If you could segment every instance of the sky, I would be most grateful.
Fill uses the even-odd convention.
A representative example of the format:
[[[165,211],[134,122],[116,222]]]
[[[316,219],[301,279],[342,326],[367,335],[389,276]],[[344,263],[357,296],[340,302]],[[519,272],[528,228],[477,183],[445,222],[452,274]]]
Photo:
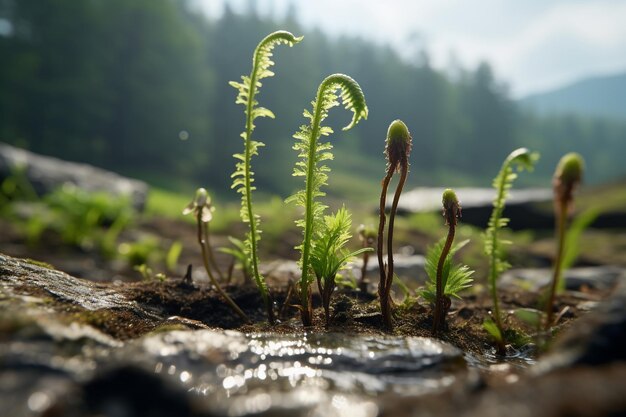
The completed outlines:
[[[283,16],[290,3],[294,5],[300,22],[308,28],[318,28],[333,36],[344,35],[355,35],[381,43],[391,43],[408,59],[415,58],[420,50],[426,49],[435,68],[450,68],[458,64],[471,69],[483,60],[492,65],[498,78],[507,84],[512,95],[519,97],[560,87],[586,77],[626,71],[626,0],[352,0],[197,0],[210,15],[218,16],[226,2],[239,11],[253,1],[261,14]]]

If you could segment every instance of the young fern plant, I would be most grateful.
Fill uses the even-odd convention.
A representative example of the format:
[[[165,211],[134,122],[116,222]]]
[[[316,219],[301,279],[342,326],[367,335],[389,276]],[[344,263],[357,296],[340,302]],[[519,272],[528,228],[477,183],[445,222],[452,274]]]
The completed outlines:
[[[445,258],[441,274],[443,293],[444,298],[447,298],[446,304],[449,308],[449,301],[453,297],[460,299],[459,293],[472,286],[474,271],[467,266],[460,263],[456,264],[452,264],[452,259],[456,252],[469,243],[469,238],[452,246]],[[437,275],[438,264],[444,248],[445,239],[442,239],[427,250],[426,254],[425,269],[428,277],[428,281],[425,288],[418,293],[428,302],[435,305],[436,301]]]
[[[304,116],[310,120],[310,124],[301,126],[300,131],[294,135],[296,142],[293,149],[298,151],[298,157],[302,159],[296,163],[293,176],[305,178],[305,188],[287,199],[287,202],[294,202],[304,208],[304,218],[295,222],[303,231],[303,243],[297,247],[301,252],[300,262],[302,273],[299,287],[301,300],[301,318],[304,326],[312,326],[312,307],[310,291],[310,286],[314,279],[311,269],[311,254],[314,243],[314,236],[315,232],[324,228],[324,213],[326,206],[316,200],[326,194],[320,189],[327,184],[327,173],[331,170],[322,162],[334,158],[331,152],[332,146],[329,142],[320,142],[321,136],[329,136],[334,130],[321,124],[326,118],[330,109],[340,104],[339,98],[345,108],[353,113],[351,123],[342,129],[347,131],[354,126],[362,119],[366,119],[368,111],[364,95],[358,83],[349,76],[342,74],[333,74],[324,79],[318,88],[316,100],[312,102],[312,112],[304,110]],[[341,91],[340,96],[336,94],[337,89]]]
[[[245,129],[241,135],[244,141],[244,152],[233,155],[237,159],[236,170],[232,175],[233,183],[231,188],[235,188],[241,195],[241,210],[240,214],[243,222],[248,223],[249,227],[245,241],[246,252],[249,258],[253,276],[260,292],[267,311],[268,320],[271,324],[275,321],[270,294],[263,276],[259,272],[259,263],[257,247],[261,234],[259,217],[253,212],[252,193],[256,188],[253,184],[254,180],[251,165],[252,156],[258,155],[258,148],[265,145],[261,142],[252,139],[252,134],[255,127],[254,120],[260,117],[276,117],[269,109],[258,106],[257,95],[261,86],[261,80],[274,75],[270,68],[274,63],[271,59],[273,50],[277,45],[284,44],[291,46],[301,41],[303,37],[296,37],[287,31],[277,31],[267,36],[259,43],[254,52],[252,70],[249,76],[242,76],[242,82],[231,81],[230,85],[239,90],[235,103],[244,105],[246,118]]]
[[[395,216],[400,196],[409,171],[409,160],[412,144],[412,138],[406,125],[400,120],[394,120],[389,126],[386,139],[385,153],[387,161],[386,174],[382,182],[379,212],[379,224],[377,240],[377,254],[380,274],[380,278],[378,290],[383,320],[387,329],[392,330],[392,308],[391,289],[394,279],[394,269],[393,250],[392,246]],[[389,217],[389,223],[387,233],[387,264],[383,260],[383,253],[384,231],[386,220],[385,210],[388,187],[393,176],[397,171],[401,175],[393,199]]]
[[[539,155],[524,148],[519,148],[510,153],[505,160],[498,174],[493,181],[493,186],[496,191],[496,196],[493,202],[493,210],[485,234],[485,242],[484,251],[489,261],[488,280],[493,306],[493,314],[494,320],[486,319],[483,326],[496,342],[499,355],[505,353],[505,347],[504,332],[497,294],[497,278],[511,266],[504,258],[503,246],[511,242],[500,240],[498,233],[500,229],[504,228],[508,225],[509,219],[502,217],[507,197],[518,174],[513,169],[532,171]]]
[[[323,228],[315,232],[315,237],[310,259],[311,267],[314,272],[318,285],[318,289],[322,299],[322,304],[325,314],[325,324],[327,329],[330,324],[330,301],[336,285],[335,279],[339,271],[345,267],[346,263],[362,253],[372,251],[372,248],[362,248],[353,252],[349,252],[344,248],[351,237],[350,229],[352,224],[351,215],[345,207],[341,207],[335,214],[324,217],[324,221]]]
[[[581,155],[574,153],[568,153],[562,157],[558,164],[553,178],[554,204],[556,226],[557,244],[557,254],[554,263],[552,280],[548,294],[548,301],[546,305],[546,316],[545,329],[548,330],[552,326],[553,316],[553,306],[561,278],[566,239],[567,220],[573,206],[574,192],[577,187],[581,182],[584,169],[584,161]]]
[[[447,260],[451,252],[453,242],[455,237],[457,220],[461,215],[461,206],[455,192],[451,189],[446,189],[442,195],[443,215],[445,219],[445,223],[448,227],[448,233],[441,250],[437,264],[435,284],[435,299],[434,304],[433,327],[432,331],[433,335],[437,335],[440,330],[445,326],[445,319],[452,300],[445,294],[445,287],[450,280],[448,276],[449,266]],[[471,274],[465,276],[466,280],[470,280]]]

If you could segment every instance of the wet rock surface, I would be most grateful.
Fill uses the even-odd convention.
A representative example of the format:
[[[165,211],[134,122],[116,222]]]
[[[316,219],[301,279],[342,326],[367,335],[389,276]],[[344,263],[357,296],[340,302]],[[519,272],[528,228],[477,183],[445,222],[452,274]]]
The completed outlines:
[[[485,416],[622,415],[626,410],[626,364],[624,360],[626,325],[626,286],[622,275],[614,282],[621,283],[608,301],[599,302],[593,311],[563,332],[548,354],[532,365],[535,361],[494,363],[494,358],[474,358],[445,343],[430,338],[334,333],[289,333],[243,332],[207,328],[203,323],[183,317],[168,317],[164,312],[130,300],[113,285],[96,284],[14,258],[0,255],[0,416],[238,416],[251,415],[274,416]],[[129,313],[127,317],[141,317],[153,325],[140,336],[121,340],[86,323],[66,319],[67,310],[73,314],[74,308],[93,313],[117,311]]]
[[[39,195],[44,195],[67,183],[72,184],[83,190],[92,192],[99,191],[105,191],[116,196],[129,196],[135,209],[142,210],[145,205],[148,191],[148,185],[142,181],[126,178],[115,173],[91,166],[87,164],[64,161],[56,158],[40,155],[5,144],[0,143],[0,180],[15,174],[16,170],[21,170]]]

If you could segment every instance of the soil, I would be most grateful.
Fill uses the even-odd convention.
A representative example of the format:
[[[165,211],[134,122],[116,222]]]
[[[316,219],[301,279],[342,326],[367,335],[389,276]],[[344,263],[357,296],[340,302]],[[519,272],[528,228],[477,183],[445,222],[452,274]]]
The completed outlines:
[[[98,280],[94,275],[103,276],[103,280],[116,279],[116,283],[104,282],[100,285],[111,285],[145,309],[170,320],[157,320],[153,317],[139,317],[126,311],[89,312],[71,304],[54,305],[58,300],[51,301],[57,311],[63,311],[69,320],[87,323],[118,339],[131,339],[169,326],[235,329],[245,332],[267,332],[297,334],[305,332],[331,332],[369,334],[389,334],[383,325],[376,294],[347,289],[337,290],[333,296],[333,319],[329,328],[325,328],[323,311],[318,297],[314,296],[314,322],[312,327],[304,329],[299,320],[299,311],[291,304],[299,304],[295,296],[286,301],[289,289],[285,284],[276,282],[271,291],[281,322],[272,326],[266,322],[265,310],[256,287],[248,285],[230,285],[225,288],[228,293],[250,318],[253,324],[243,323],[230,309],[215,290],[205,281],[188,285],[176,276],[165,281],[127,282],[139,278],[138,273],[127,266],[112,272],[111,262],[96,253],[77,249],[60,248],[58,242],[51,235],[38,246],[25,246],[19,232],[4,221],[0,221],[7,232],[0,239],[4,252],[17,256],[26,256],[48,262],[73,275]],[[488,292],[478,284],[475,291],[460,300],[454,300],[447,318],[447,329],[438,336],[466,352],[482,353],[493,348],[493,342],[482,327],[483,320],[490,316],[491,302]],[[139,234],[157,234],[166,247],[177,239],[183,243],[183,250],[178,265],[198,264],[201,255],[195,241],[194,225],[163,218],[143,219],[134,230],[125,232],[121,239],[131,240]],[[431,307],[421,301],[396,305],[394,335],[431,336],[432,320]],[[596,301],[604,299],[608,294],[583,288],[578,293],[568,292],[559,297],[555,312],[559,319],[554,331],[559,331],[584,313],[578,306],[583,301]],[[523,291],[504,290],[500,293],[501,309],[506,313],[518,308],[538,308],[540,295]],[[508,340],[514,340],[516,346],[532,342],[541,345],[544,335],[508,314],[505,325],[511,329]],[[230,258],[216,251],[217,262],[222,270],[228,269]],[[285,240],[281,246],[292,255],[297,236]],[[227,245],[225,236],[215,236],[212,240],[213,246]],[[411,240],[419,246],[425,238],[417,239],[414,232]],[[73,267],[66,267],[65,260],[73,261]],[[47,294],[30,294],[25,287],[24,292],[29,295],[42,296]]]
[[[147,333],[166,328],[218,328],[238,330],[244,332],[265,332],[281,334],[300,334],[308,332],[331,332],[349,334],[416,336],[430,337],[432,328],[431,307],[419,302],[396,306],[394,328],[390,333],[384,328],[376,295],[350,289],[338,290],[333,297],[333,321],[327,329],[324,323],[324,313],[318,298],[314,297],[314,322],[312,327],[303,328],[299,319],[299,311],[292,304],[298,302],[292,298],[286,302],[287,288],[272,288],[272,294],[276,305],[281,313],[278,324],[271,325],[266,321],[264,305],[256,288],[252,286],[227,286],[226,291],[250,318],[253,323],[245,323],[233,312],[214,289],[203,283],[186,284],[182,280],[171,280],[162,282],[156,281],[99,285],[112,285],[128,299],[136,302],[145,310],[158,312],[162,320],[158,320],[153,317],[140,317],[127,311],[108,310],[90,311],[54,299],[52,307],[63,314],[68,320],[86,323],[113,337],[123,340],[139,337]],[[493,349],[493,342],[482,327],[483,318],[489,317],[491,302],[487,292],[483,291],[454,301],[447,318],[447,329],[437,337],[465,351],[480,355]],[[608,294],[582,292],[562,294],[554,311],[560,318],[553,331],[560,331],[584,313],[578,306],[583,301],[599,300]],[[503,291],[501,295],[502,311],[509,311],[522,307],[536,307],[539,301],[537,295],[521,291]],[[509,314],[506,323],[516,337],[514,349],[539,340],[542,334]],[[28,295],[43,296],[32,292],[32,288],[23,288]]]

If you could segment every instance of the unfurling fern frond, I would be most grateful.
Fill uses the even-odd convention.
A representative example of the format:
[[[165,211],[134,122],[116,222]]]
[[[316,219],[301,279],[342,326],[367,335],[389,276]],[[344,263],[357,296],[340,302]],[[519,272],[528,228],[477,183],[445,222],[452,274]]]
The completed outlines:
[[[263,277],[259,273],[258,264],[257,245],[260,238],[259,217],[253,213],[252,192],[257,188],[252,185],[254,181],[251,165],[251,158],[258,154],[258,148],[264,146],[263,142],[252,140],[252,133],[255,127],[254,120],[260,117],[267,117],[274,118],[274,114],[268,109],[259,106],[256,97],[262,84],[260,80],[275,75],[270,69],[274,63],[271,59],[273,50],[277,45],[284,44],[291,46],[301,41],[302,37],[296,37],[287,31],[277,31],[267,36],[259,43],[254,52],[252,71],[249,76],[242,76],[242,82],[231,81],[230,85],[239,90],[235,103],[244,105],[246,118],[245,130],[241,135],[244,140],[244,152],[233,156],[238,160],[235,171],[230,177],[234,179],[231,188],[235,188],[241,195],[241,215],[242,221],[249,224],[249,229],[245,241],[245,248],[252,268],[252,272],[265,304],[270,322],[274,321],[272,308],[268,291]]]
[[[532,171],[534,165],[539,158],[538,154],[530,151],[526,148],[519,148],[512,152],[504,161],[500,171],[493,181],[493,186],[496,191],[496,196],[493,202],[493,209],[485,235],[485,245],[484,250],[489,259],[489,273],[488,277],[490,289],[494,306],[494,318],[500,334],[503,334],[496,288],[496,281],[499,276],[511,266],[503,258],[502,245],[510,242],[498,240],[498,231],[508,225],[509,219],[502,217],[507,197],[514,181],[518,177],[514,169]]]
[[[329,127],[321,126],[327,116],[330,109],[341,104],[354,114],[351,121],[343,130],[348,130],[361,120],[367,118],[368,110],[362,90],[356,81],[344,74],[334,74],[329,76],[320,84],[315,101],[312,104],[312,111],[305,111],[304,116],[310,120],[309,125],[303,125],[298,133],[294,135],[296,142],[293,148],[297,151],[300,159],[295,165],[293,176],[305,177],[305,189],[298,192],[289,198],[288,202],[292,201],[304,208],[304,218],[296,222],[298,226],[303,228],[303,242],[298,248],[301,252],[301,258],[302,276],[300,284],[300,290],[302,301],[302,319],[304,325],[310,325],[312,312],[309,300],[309,286],[313,279],[310,269],[310,257],[314,232],[323,226],[323,218],[326,206],[316,200],[326,194],[320,189],[327,183],[329,168],[323,162],[334,158],[331,152],[332,146],[329,142],[320,142],[320,136],[328,136],[334,131]],[[341,94],[336,94],[339,89]]]

